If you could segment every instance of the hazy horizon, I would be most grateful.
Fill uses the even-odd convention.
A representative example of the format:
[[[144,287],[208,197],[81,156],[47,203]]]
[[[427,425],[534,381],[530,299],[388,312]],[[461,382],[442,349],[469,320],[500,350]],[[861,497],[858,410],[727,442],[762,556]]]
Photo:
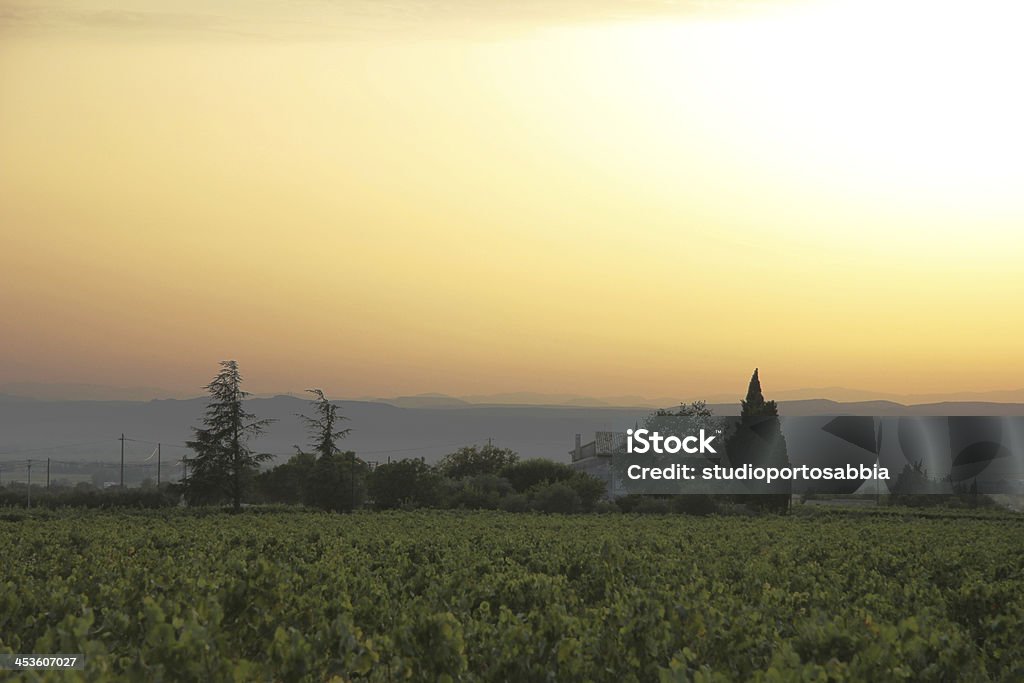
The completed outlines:
[[[816,386],[903,396],[1017,392],[1024,384],[1021,313],[1024,206],[1024,97],[1015,85],[1024,47],[1015,34],[1024,11],[1013,3],[749,2],[530,2],[514,5],[480,0],[310,3],[136,0],[36,3],[0,1],[0,295],[6,315],[0,382],[147,387],[197,396],[224,358],[236,358],[254,394],[319,386],[333,396],[488,395],[522,392],[590,397],[739,397],[754,366],[761,368],[769,397]]]
[[[601,407],[669,407],[679,403],[702,400],[715,404],[739,403],[742,392],[716,394],[667,396],[615,395],[587,395],[520,391],[499,393],[455,395],[439,392],[424,392],[406,395],[329,395],[332,401],[383,402],[408,407],[498,405]],[[909,406],[940,403],[991,403],[1014,404],[1024,403],[1024,389],[981,392],[962,392],[927,394],[896,394],[841,387],[811,387],[770,391],[768,397],[783,403],[797,401],[830,401],[844,404],[886,402]],[[0,382],[0,397],[49,401],[134,401],[207,399],[202,388],[187,392],[177,392],[155,387],[131,387],[68,383]],[[310,396],[305,390],[283,389],[275,390],[250,393],[253,398],[284,396],[306,399]]]

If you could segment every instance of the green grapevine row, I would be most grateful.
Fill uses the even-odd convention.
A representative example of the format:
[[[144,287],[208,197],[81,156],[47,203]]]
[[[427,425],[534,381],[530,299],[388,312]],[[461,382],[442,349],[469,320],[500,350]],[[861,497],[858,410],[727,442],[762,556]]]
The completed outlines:
[[[1024,680],[1024,525],[1019,518],[955,519],[829,515],[771,518],[600,515],[568,517],[493,513],[413,512],[344,515],[298,512],[199,515],[186,512],[111,513],[79,512],[0,516],[0,653],[84,653],[85,671],[20,673],[21,680],[274,681],[878,681]]]

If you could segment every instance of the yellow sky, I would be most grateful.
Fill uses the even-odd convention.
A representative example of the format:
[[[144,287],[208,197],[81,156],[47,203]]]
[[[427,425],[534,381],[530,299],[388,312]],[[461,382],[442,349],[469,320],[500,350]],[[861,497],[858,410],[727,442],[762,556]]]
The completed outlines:
[[[3,310],[0,380],[196,388],[206,382],[221,358],[238,358],[255,392],[319,386],[342,396],[521,391],[688,397],[741,390],[756,364],[778,389],[842,385],[901,394],[1024,387],[1024,268],[1024,100],[1017,72],[1024,56],[1016,30],[1024,14],[1011,3],[696,3],[530,2],[515,10],[482,2],[304,3],[262,0],[239,11],[236,3],[93,0],[36,7],[0,0],[0,300]]]

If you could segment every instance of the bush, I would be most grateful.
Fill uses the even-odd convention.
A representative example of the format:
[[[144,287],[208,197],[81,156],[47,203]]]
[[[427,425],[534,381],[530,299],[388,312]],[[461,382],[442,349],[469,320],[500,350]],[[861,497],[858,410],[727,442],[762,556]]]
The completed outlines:
[[[531,507],[529,498],[526,494],[516,493],[503,498],[499,501],[498,508],[506,512],[519,513],[528,512]]]
[[[373,470],[369,477],[369,491],[376,509],[392,509],[414,507],[433,507],[441,504],[442,492],[442,478],[428,465],[420,459],[406,459],[380,465]]]
[[[449,481],[448,490],[445,495],[445,506],[451,508],[476,509],[498,509],[502,498],[515,492],[512,485],[505,479],[496,475],[491,474],[474,476],[458,481]]]
[[[65,488],[49,490],[32,486],[32,507],[49,508],[74,507],[97,508],[158,508],[176,506],[180,499],[180,486],[163,483],[160,488],[115,488],[103,489]],[[23,486],[11,486],[0,489],[0,506],[25,507],[27,502],[27,489]]]
[[[354,452],[348,451],[343,453],[337,453],[330,457],[319,457],[313,467],[306,491],[306,501],[309,505],[323,509],[339,512],[348,512],[362,505],[365,501],[367,468],[366,463],[356,457]]]
[[[475,445],[461,448],[454,453],[444,456],[437,466],[438,471],[445,476],[454,479],[461,479],[481,475],[498,475],[506,468],[518,462],[518,456],[513,450],[501,448],[489,444],[481,447]]]
[[[582,511],[590,511],[607,493],[605,483],[599,479],[583,472],[573,472],[572,476],[564,482],[574,490],[579,498]]]
[[[565,483],[557,482],[556,483],[541,485],[532,491],[532,501],[534,509],[542,512],[568,514],[580,511],[581,507],[580,497],[574,488]]]
[[[571,467],[565,464],[542,458],[533,458],[509,465],[502,470],[501,475],[510,482],[517,492],[523,493],[541,483],[553,483],[570,479],[578,473]]]
[[[316,458],[313,454],[299,453],[291,457],[288,461],[269,470],[260,473],[256,478],[256,489],[262,501],[276,503],[299,504],[306,502],[308,498],[307,488],[313,477],[313,472],[316,465]]]

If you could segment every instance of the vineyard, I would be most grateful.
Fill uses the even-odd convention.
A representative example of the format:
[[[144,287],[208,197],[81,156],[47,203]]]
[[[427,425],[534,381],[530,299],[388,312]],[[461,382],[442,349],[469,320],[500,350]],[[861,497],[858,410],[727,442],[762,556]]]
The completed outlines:
[[[445,512],[338,514],[277,511],[234,514],[186,512],[0,512],[0,653],[84,653],[85,670],[66,672],[20,672],[21,680],[224,681],[757,681],[1024,681],[1024,522],[1019,517],[945,518],[827,514],[773,518],[610,515],[554,516]]]

